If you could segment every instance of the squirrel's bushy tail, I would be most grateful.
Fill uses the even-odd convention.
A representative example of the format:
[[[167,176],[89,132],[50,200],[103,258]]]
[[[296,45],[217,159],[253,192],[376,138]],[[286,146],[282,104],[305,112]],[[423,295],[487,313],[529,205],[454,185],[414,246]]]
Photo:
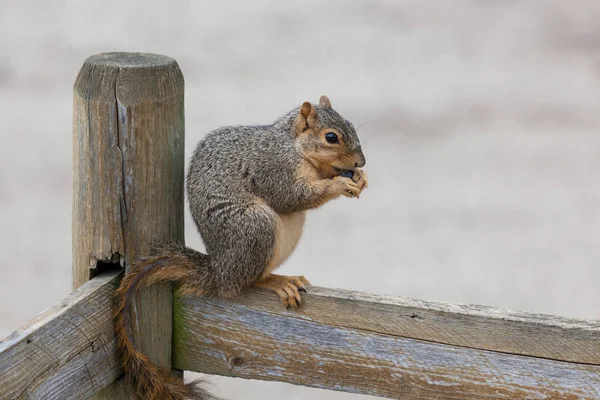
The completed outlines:
[[[135,263],[133,267],[123,278],[115,294],[117,305],[115,316],[115,326],[118,348],[121,353],[121,361],[128,381],[138,399],[151,400],[182,400],[186,399],[199,400],[215,399],[210,394],[199,386],[200,382],[196,381],[186,385],[181,382],[180,378],[174,377],[166,370],[153,364],[146,356],[134,347],[130,313],[132,301],[138,289],[155,284],[169,282],[184,284],[189,280],[195,280],[195,288],[199,285],[197,279],[206,278],[207,270],[208,256],[185,247],[177,243],[170,243],[157,250],[162,254],[141,259]],[[206,294],[210,293],[208,281]]]

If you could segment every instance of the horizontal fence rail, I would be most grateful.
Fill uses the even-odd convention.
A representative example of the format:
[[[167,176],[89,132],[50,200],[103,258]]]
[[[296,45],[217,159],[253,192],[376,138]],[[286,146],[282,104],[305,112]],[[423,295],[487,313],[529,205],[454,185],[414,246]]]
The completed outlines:
[[[233,300],[199,298],[175,296],[174,311],[174,368],[228,376],[277,381],[328,389],[402,399],[430,399],[434,398],[477,399],[501,398],[510,399],[600,399],[600,323],[529,313],[512,312],[488,307],[456,305],[314,287],[309,290],[302,307],[297,311],[284,309],[271,293],[252,289]]]
[[[600,399],[600,322],[510,311],[487,307],[428,302],[407,298],[312,287],[298,310],[286,310],[269,291],[249,289],[233,300],[182,296],[175,290],[174,314],[173,368],[236,377],[287,382],[294,384],[393,398],[412,399],[450,398],[461,399],[517,398],[538,399]],[[114,341],[112,320],[113,293],[119,281],[118,272],[104,272],[0,342],[0,399],[84,399],[98,393],[122,374]]]
[[[104,387],[117,379],[122,372],[119,363],[112,321],[113,307],[113,294],[119,282],[119,272],[110,272],[101,274],[83,285],[61,301],[43,312],[0,342],[0,399],[85,399],[100,391]]]

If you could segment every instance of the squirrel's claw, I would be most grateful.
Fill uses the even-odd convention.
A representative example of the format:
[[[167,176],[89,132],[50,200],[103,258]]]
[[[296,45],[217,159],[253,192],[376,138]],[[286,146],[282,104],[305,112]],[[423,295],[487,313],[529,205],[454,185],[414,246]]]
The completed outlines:
[[[344,195],[348,197],[359,197],[360,191],[358,184],[352,180],[352,179],[340,176],[338,176],[333,179],[338,181],[340,191],[339,193]]]
[[[302,297],[300,293],[306,293],[306,286],[310,286],[310,282],[302,276],[284,276],[272,274],[264,279],[254,284],[255,287],[266,288],[275,292],[280,298],[286,309],[293,307],[294,309],[301,305],[302,301]]]

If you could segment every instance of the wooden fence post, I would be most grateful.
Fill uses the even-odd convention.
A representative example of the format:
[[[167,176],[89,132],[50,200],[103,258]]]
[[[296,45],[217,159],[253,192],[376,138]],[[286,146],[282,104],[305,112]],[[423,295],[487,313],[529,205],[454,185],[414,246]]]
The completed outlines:
[[[84,62],[74,86],[73,155],[74,162],[73,213],[73,288],[79,287],[103,269],[118,264],[128,268],[136,257],[146,253],[152,243],[167,239],[184,240],[184,178],[184,83],[183,76],[175,60],[161,55],[138,53],[107,53],[92,56]],[[149,288],[139,295],[134,313],[138,326],[134,326],[136,344],[157,364],[171,368],[172,304],[171,285],[164,284]],[[104,397],[125,398],[130,396],[123,384],[107,387]]]

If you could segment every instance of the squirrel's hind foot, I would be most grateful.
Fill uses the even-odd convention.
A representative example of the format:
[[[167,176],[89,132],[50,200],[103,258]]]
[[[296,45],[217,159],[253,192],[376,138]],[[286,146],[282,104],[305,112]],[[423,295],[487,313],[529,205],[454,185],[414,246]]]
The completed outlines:
[[[271,274],[265,278],[255,283],[253,287],[266,288],[275,292],[280,298],[286,308],[297,308],[302,302],[301,292],[306,294],[306,287],[311,285],[309,281],[303,276],[287,276]]]

